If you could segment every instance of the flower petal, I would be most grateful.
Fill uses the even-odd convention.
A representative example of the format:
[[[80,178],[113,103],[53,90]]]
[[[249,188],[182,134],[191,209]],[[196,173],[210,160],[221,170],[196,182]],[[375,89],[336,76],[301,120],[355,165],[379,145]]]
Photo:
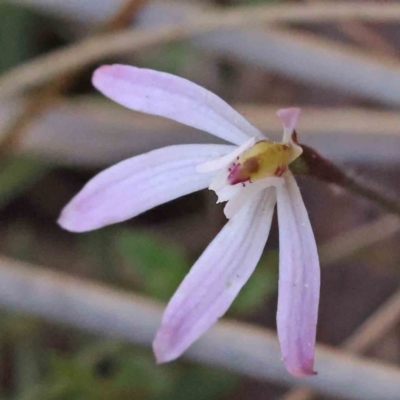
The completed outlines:
[[[217,191],[215,192],[217,196],[217,203],[226,202],[237,196],[239,196],[241,191],[243,190],[243,188],[241,184],[233,185],[228,184],[223,187]]]
[[[221,171],[217,172],[217,173],[214,177],[209,187],[209,189],[214,191],[216,192],[220,190],[224,187],[229,184],[227,179],[229,174],[229,172],[228,168],[223,168]]]
[[[202,173],[216,171],[228,166],[232,163],[245,151],[254,145],[256,142],[255,138],[251,138],[242,145],[238,147],[230,153],[224,156],[217,159],[211,160],[197,166],[196,171]]]
[[[251,137],[263,138],[262,134],[245,119],[224,101],[214,94],[203,88],[185,79],[167,73],[123,65],[106,65],[97,69],[93,76],[93,83],[96,88],[109,98],[126,107],[141,112],[165,117],[210,133],[238,145],[242,144]]]
[[[212,174],[199,174],[194,171],[198,164],[228,153],[235,147],[228,145],[175,145],[152,151],[121,162],[113,166],[94,177],[71,201],[64,209],[58,222],[66,230],[77,232],[84,232],[129,219],[156,206],[185,195],[208,187],[212,179]]]
[[[273,212],[276,201],[275,190],[268,190],[266,194],[261,194],[248,203],[235,218],[229,221],[208,247],[192,268],[169,303],[163,317],[161,326],[154,341],[153,348],[158,362],[165,362],[170,361],[178,357],[225,313],[254,270],[260,258],[269,234]]]
[[[281,109],[277,111],[277,115],[281,120],[284,126],[284,130],[282,142],[285,143],[290,143],[292,152],[289,163],[293,161],[302,154],[303,148],[296,143],[298,142],[293,140],[293,136],[300,117],[301,112],[301,108],[288,108],[286,109]]]
[[[237,193],[233,192],[234,196],[229,200],[224,209],[225,216],[229,219],[233,218],[236,214],[244,205],[261,191],[268,187],[273,186],[277,187],[283,184],[283,179],[279,177],[269,177],[250,183],[246,183],[244,188],[241,184],[233,185],[241,189],[236,192]],[[220,196],[218,191],[218,196]]]
[[[300,117],[301,112],[301,108],[287,108],[285,109],[281,109],[277,111],[277,115],[281,120],[284,126],[285,133],[290,136],[285,139],[284,137],[284,142],[288,142],[291,138],[292,133],[295,129]]]
[[[277,188],[280,251],[279,260],[280,268],[277,322],[278,333],[284,363],[289,372],[296,376],[314,375],[314,352],[318,311],[320,284],[320,269],[317,248],[308,215],[297,184],[292,174],[289,170],[285,175],[285,184]]]

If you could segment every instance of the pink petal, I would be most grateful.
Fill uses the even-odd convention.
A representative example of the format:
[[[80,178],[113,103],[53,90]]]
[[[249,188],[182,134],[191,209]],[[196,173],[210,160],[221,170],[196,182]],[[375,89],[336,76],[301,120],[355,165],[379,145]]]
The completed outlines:
[[[225,102],[217,96],[205,89],[185,79],[167,73],[123,65],[112,65],[99,67],[93,75],[93,83],[96,88],[109,98],[126,107],[141,112],[165,117],[210,133],[238,145],[242,144],[251,137],[263,138],[263,135],[244,118]]]
[[[303,150],[301,146],[297,142],[293,136],[300,117],[301,112],[301,108],[289,108],[285,109],[281,109],[277,111],[277,115],[282,121],[284,128],[282,143],[290,143],[292,149],[289,164],[302,154]]]
[[[169,303],[163,317],[161,326],[154,341],[153,348],[158,362],[165,362],[170,361],[178,357],[225,313],[254,270],[260,258],[268,236],[276,200],[275,189],[271,189],[250,201],[235,218],[229,221],[208,247],[192,268]]]
[[[216,192],[215,192],[217,196],[217,203],[226,202],[240,195],[240,193],[243,189],[242,184],[237,184],[239,185],[227,185],[223,187]],[[231,219],[226,214],[225,212],[225,216],[229,219]]]
[[[224,156],[204,163],[197,166],[196,171],[200,173],[208,172],[217,171],[228,166],[234,161],[245,151],[254,145],[256,142],[255,138],[251,138],[240,146],[231,152]]]
[[[286,130],[291,134],[295,129],[300,117],[301,112],[301,108],[288,108],[286,109],[281,109],[277,111],[277,113],[278,117],[282,120],[285,130]]]
[[[254,197],[260,192],[268,187],[273,186],[278,186],[283,184],[283,179],[279,177],[269,177],[249,183],[248,183],[243,187],[239,184],[233,186],[239,187],[239,189],[234,195],[227,203],[224,209],[225,216],[229,219],[233,218],[248,201]]]
[[[285,184],[277,188],[280,253],[279,259],[280,268],[277,325],[283,360],[288,371],[295,376],[314,375],[314,352],[318,312],[320,285],[320,269],[317,248],[308,215],[297,184],[289,170],[285,175]]]
[[[156,206],[185,195],[208,187],[214,174],[199,174],[195,172],[196,165],[211,159],[223,156],[232,150],[234,146],[224,145],[177,145],[163,148],[125,160],[113,166],[94,177],[71,201],[63,210],[58,222],[66,230],[77,232],[84,232],[129,219]]]

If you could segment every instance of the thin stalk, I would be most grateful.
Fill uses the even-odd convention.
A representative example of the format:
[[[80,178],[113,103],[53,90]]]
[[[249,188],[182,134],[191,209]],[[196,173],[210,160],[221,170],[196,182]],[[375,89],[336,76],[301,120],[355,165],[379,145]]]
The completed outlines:
[[[372,201],[378,204],[389,212],[400,216],[400,203],[396,195],[390,193],[387,189],[379,187],[375,184],[367,180],[352,173],[347,172],[323,157],[316,151],[310,147],[305,145],[301,145],[303,149],[303,155],[290,166],[293,173],[301,175],[306,175],[328,183],[335,184],[354,193]]]

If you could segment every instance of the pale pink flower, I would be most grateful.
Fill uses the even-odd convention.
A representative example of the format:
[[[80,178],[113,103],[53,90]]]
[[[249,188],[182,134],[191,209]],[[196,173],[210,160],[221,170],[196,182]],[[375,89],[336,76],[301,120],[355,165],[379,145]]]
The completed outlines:
[[[229,221],[196,262],[168,304],[153,346],[158,362],[167,362],[177,358],[225,313],[254,270],[261,256],[269,234],[273,212],[277,202],[280,249],[279,263],[280,267],[277,328],[284,363],[289,372],[297,376],[314,374],[314,352],[319,298],[320,272],[316,245],[309,218],[298,187],[288,165],[303,151],[292,139],[301,110],[295,108],[279,110],[277,114],[284,124],[283,143],[270,142],[254,127],[219,97],[189,81],[166,73],[120,65],[100,67],[94,74],[93,83],[103,94],[120,104],[131,109],[168,118],[213,134],[236,145],[210,145],[198,144],[169,146],[120,162],[96,176],[81,190],[63,210],[58,223],[69,231],[84,232],[129,219],[156,206],[185,195],[208,187],[216,192],[219,201],[227,201],[224,211]]]

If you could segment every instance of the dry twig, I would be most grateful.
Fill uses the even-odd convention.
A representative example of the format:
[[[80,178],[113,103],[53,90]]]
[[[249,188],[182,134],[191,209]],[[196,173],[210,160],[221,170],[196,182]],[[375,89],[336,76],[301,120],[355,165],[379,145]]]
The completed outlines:
[[[316,22],[355,19],[353,18],[369,21],[394,21],[400,19],[400,5],[394,4],[370,4],[360,7],[356,4],[328,4],[311,6],[285,5],[254,7],[223,11],[210,11],[194,16],[188,21],[181,25],[164,26],[157,28],[146,28],[105,35],[88,39],[21,65],[0,78],[0,97],[12,96],[35,85],[40,85],[60,74],[73,71],[92,63],[97,62],[107,57],[117,55],[128,51],[137,50],[155,44],[160,44],[179,39],[191,37],[204,33],[223,29],[244,27],[264,23],[295,22]]]
[[[154,148],[181,143],[217,143],[217,138],[171,121],[133,112],[103,99],[102,98],[84,97],[60,102],[49,110],[44,117],[34,121],[18,146],[18,151],[65,165],[104,167],[128,157],[149,151]],[[388,169],[398,165],[398,156],[400,149],[400,115],[394,111],[375,111],[353,108],[345,109],[315,108],[305,107],[303,111],[299,127],[300,139],[318,149],[328,157],[339,163],[385,165]],[[275,113],[278,106],[242,104],[235,107],[270,138],[279,140],[281,136],[281,124]],[[19,106],[10,102],[0,108],[0,127],[15,113],[14,108]],[[111,131],[113,140],[109,141]],[[86,132],[83,137],[80,132]]]
[[[394,214],[400,217],[400,202],[397,195],[376,183],[348,171],[339,167],[334,163],[322,156],[310,146],[301,144],[303,151],[301,156],[293,162],[290,166],[291,171],[296,174],[305,175],[312,177],[327,183],[336,185],[347,190],[372,201],[384,208],[388,212]]]
[[[400,220],[392,215],[388,215],[370,223],[366,223],[348,232],[339,235],[335,238],[319,247],[319,251],[321,262],[322,264],[327,265],[336,263],[358,251],[382,241],[391,237],[396,233],[400,231]]]
[[[54,81],[49,83],[44,87],[40,89],[37,93],[31,95],[19,116],[15,118],[2,134],[2,140],[0,143],[0,157],[4,154],[6,154],[18,143],[26,129],[33,119],[37,118],[51,106],[56,103],[61,95],[75,80],[77,71],[67,72],[55,77]],[[127,26],[138,9],[143,6],[146,0],[127,0],[126,2],[116,14],[99,29],[100,32],[110,32],[121,29]]]
[[[49,321],[64,323],[97,334],[105,335],[129,341],[134,344],[150,346],[161,319],[163,306],[139,296],[120,292],[105,286],[83,281],[55,272],[48,271],[3,257],[0,260],[0,307],[42,317]],[[277,382],[295,386],[299,381],[286,372],[283,365],[276,335],[270,331],[242,323],[225,320],[221,322],[188,350],[186,356],[191,359],[209,365],[220,366],[257,379]],[[400,370],[394,367],[348,355],[338,350],[317,345],[317,366],[319,373],[318,378],[306,379],[307,384],[320,392],[340,398],[359,400],[394,400],[400,391]]]
[[[396,56],[398,52],[396,47],[391,44],[381,35],[376,31],[363,23],[363,22],[354,20],[350,21],[338,21],[338,26],[342,32],[346,34],[352,41],[373,52],[374,52],[378,55],[386,54],[384,55]],[[321,0],[307,0],[307,3],[312,4],[321,3]],[[359,2],[360,6],[365,4]]]

